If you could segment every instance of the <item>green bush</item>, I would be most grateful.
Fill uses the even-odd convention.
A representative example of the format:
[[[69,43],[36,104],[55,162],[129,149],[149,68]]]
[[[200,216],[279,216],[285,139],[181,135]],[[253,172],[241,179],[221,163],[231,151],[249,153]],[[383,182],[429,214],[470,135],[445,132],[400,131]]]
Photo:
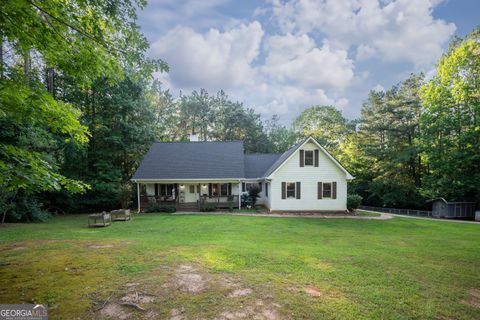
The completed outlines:
[[[204,203],[201,208],[200,211],[205,212],[211,212],[216,210],[216,208],[214,204],[212,203]]]
[[[249,195],[247,193],[243,193],[241,196],[241,207],[244,208],[248,206],[251,206],[251,203]]]
[[[171,213],[176,212],[176,207],[174,206],[161,206],[158,212],[162,212]]]
[[[360,205],[362,201],[362,197],[360,195],[356,194],[348,194],[347,197],[347,207],[350,211],[358,208]]]
[[[248,195],[250,199],[251,206],[254,207],[255,207],[257,200],[258,197],[259,199],[260,188],[256,185],[252,185],[254,186],[251,186],[248,192]]]
[[[147,208],[146,211],[148,213],[158,212],[162,212],[171,213],[176,212],[176,207],[174,206],[161,206],[160,204],[156,203],[150,203]]]
[[[22,192],[18,192],[14,201],[9,194],[2,192],[5,190],[0,190],[1,194],[0,198],[0,223],[3,218],[3,213],[6,213],[5,222],[43,222],[51,218],[51,214],[43,209],[40,201],[33,195],[29,195]]]

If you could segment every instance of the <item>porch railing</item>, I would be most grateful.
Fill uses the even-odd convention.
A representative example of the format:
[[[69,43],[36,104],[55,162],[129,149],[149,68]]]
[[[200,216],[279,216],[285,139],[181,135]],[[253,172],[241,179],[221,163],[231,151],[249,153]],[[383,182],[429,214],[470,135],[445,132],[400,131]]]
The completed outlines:
[[[193,202],[178,202],[177,199],[171,197],[148,195],[140,195],[140,203],[142,208],[147,208],[149,204],[154,203],[164,206],[180,206],[183,204],[196,203],[199,210],[204,203],[213,204],[216,208],[227,208],[231,207],[238,208],[239,206],[239,195],[221,196],[200,196],[200,199]]]
[[[228,196],[201,196],[199,202],[198,200],[199,205],[199,209],[201,209],[204,205],[208,204],[213,205],[217,208],[238,208],[239,206],[239,195],[232,195]]]
[[[152,203],[156,203],[160,205],[170,206],[174,206],[176,203],[176,199],[171,197],[160,196],[148,195],[140,195],[140,202],[142,207],[145,208],[150,204]]]

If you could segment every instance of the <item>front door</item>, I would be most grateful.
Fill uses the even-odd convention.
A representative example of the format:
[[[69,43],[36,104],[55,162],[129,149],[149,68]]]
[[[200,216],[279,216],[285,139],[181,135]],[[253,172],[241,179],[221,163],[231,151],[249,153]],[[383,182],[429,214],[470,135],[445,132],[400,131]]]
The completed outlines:
[[[199,198],[199,185],[197,184],[186,184],[184,188],[185,200],[185,202],[191,202],[196,203]]]

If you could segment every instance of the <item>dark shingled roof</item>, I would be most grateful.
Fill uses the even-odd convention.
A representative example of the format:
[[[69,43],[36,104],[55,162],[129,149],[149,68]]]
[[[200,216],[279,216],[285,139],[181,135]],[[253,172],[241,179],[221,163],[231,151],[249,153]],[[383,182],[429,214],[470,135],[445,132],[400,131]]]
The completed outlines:
[[[245,154],[245,178],[259,178],[264,177],[265,172],[272,166],[281,155],[282,154]]]
[[[132,180],[153,179],[210,179],[233,178],[266,178],[272,173],[309,138],[305,138],[282,154],[244,154],[243,141],[235,141],[185,142],[166,142],[154,143],[142,161]]]
[[[175,179],[242,178],[245,176],[244,171],[244,150],[242,141],[228,141],[226,142],[176,142],[154,143],[142,161],[132,179]]]
[[[309,138],[306,138],[301,141],[289,149],[278,157],[278,158],[266,172],[265,171],[264,177],[268,177],[271,174],[291,155]]]

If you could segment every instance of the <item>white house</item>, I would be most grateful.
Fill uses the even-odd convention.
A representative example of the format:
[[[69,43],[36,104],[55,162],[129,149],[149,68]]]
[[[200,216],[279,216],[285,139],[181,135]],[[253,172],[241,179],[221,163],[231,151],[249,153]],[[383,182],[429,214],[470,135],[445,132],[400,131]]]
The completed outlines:
[[[170,142],[153,144],[131,180],[137,184],[139,211],[154,202],[164,205],[175,205],[178,210],[197,210],[202,203],[211,203],[217,207],[240,206],[241,195],[248,192],[252,185],[258,186],[261,190],[257,203],[263,205],[271,211],[345,211],[347,198],[347,182],[354,177],[314,139],[310,137],[303,140],[282,154],[244,154],[243,141],[209,142]]]

